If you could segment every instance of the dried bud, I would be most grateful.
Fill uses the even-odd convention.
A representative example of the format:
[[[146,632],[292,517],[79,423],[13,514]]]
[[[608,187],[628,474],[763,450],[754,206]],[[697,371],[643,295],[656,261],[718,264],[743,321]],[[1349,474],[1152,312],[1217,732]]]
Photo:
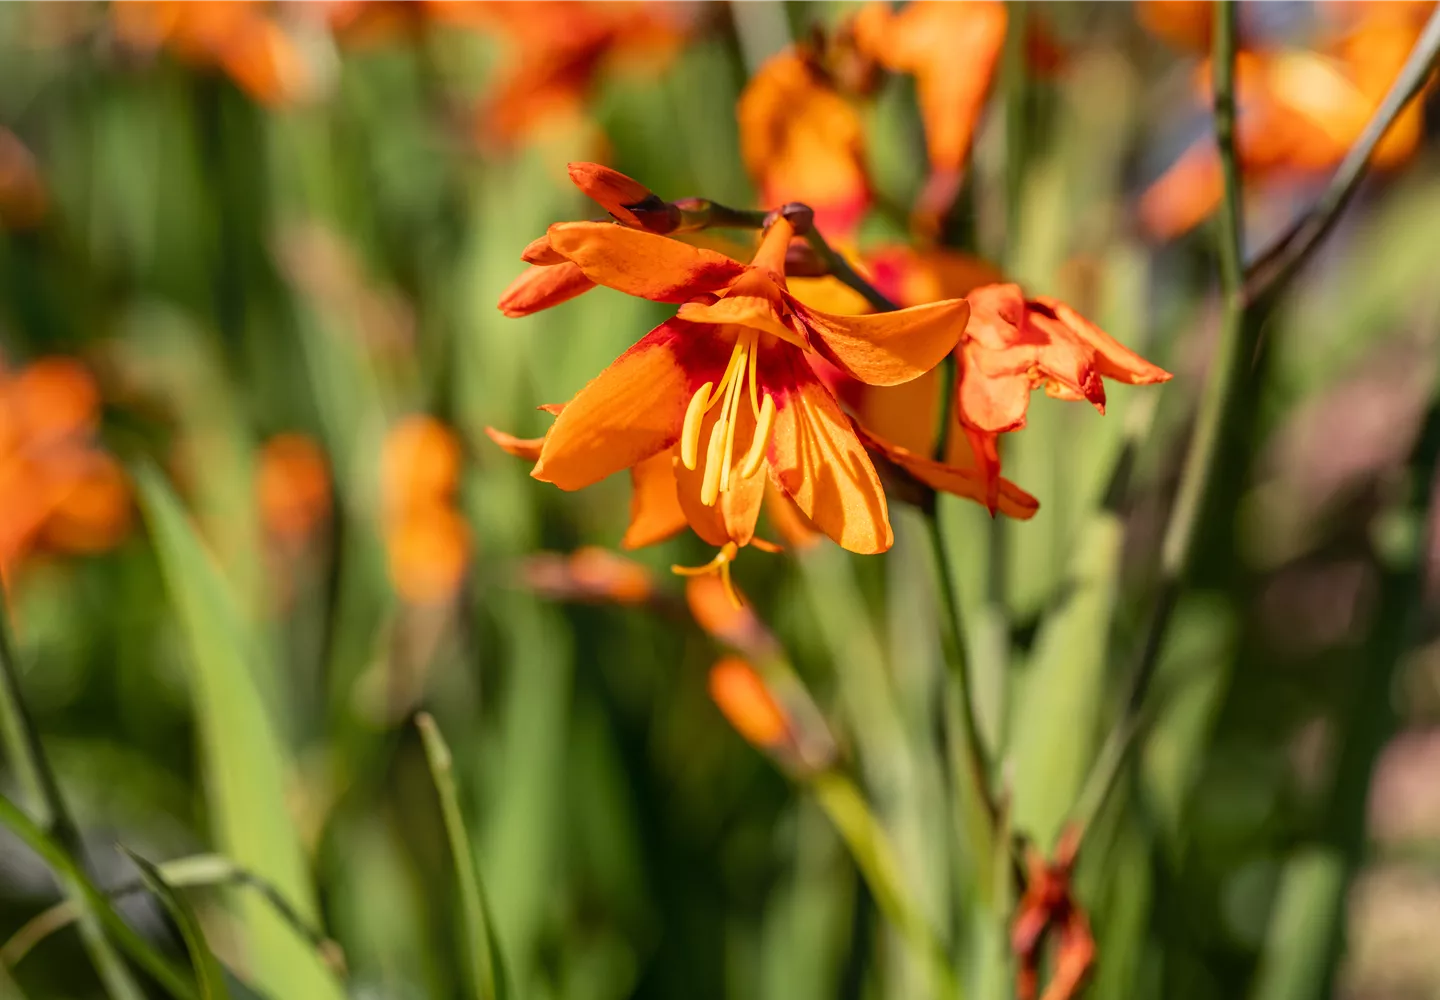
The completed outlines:
[[[569,173],[572,180],[586,195],[599,204],[618,221],[627,226],[661,235],[671,233],[680,225],[681,213],[677,207],[664,201],[637,181],[611,168],[596,163],[578,162],[569,165]]]

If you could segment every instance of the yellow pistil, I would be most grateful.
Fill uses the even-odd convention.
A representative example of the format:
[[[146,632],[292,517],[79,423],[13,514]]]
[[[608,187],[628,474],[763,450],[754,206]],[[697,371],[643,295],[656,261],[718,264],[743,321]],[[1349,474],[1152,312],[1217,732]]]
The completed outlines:
[[[756,420],[755,435],[737,473],[743,479],[755,473],[766,450],[773,429],[775,406],[772,396],[766,394],[762,403],[757,387],[758,331],[741,327],[725,371],[718,384],[706,382],[695,393],[687,406],[680,442],[680,458],[686,469],[695,470],[700,457],[699,440],[704,415],[719,403],[720,413],[712,427],[707,443],[701,493],[701,503],[711,507],[731,486],[736,430],[742,397],[748,389],[750,406]]]
[[[727,596],[735,608],[742,608],[742,602],[732,582],[730,566],[738,554],[738,546],[733,542],[727,542],[707,564],[695,567],[672,565],[671,570],[674,574],[687,577],[701,576],[713,573],[718,573]]]

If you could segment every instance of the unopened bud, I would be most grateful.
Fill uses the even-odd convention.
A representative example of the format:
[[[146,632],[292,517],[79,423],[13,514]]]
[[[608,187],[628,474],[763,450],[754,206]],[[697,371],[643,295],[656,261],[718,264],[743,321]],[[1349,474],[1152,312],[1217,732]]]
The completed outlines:
[[[681,215],[679,208],[666,202],[643,185],[626,175],[603,165],[585,162],[569,164],[569,173],[572,180],[585,194],[600,205],[613,217],[624,225],[661,235],[673,232],[680,225]]]

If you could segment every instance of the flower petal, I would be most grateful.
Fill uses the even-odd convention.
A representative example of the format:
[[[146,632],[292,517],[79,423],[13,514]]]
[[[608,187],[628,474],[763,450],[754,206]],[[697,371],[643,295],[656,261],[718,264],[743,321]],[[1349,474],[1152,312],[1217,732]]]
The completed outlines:
[[[1149,362],[1113,338],[1063,302],[1045,297],[1038,297],[1033,301],[1052,310],[1060,322],[1078,338],[1092,348],[1095,354],[1095,367],[1099,374],[1129,384],[1150,384],[1168,381],[1172,378],[1171,373]]]
[[[960,371],[957,390],[958,416],[962,424],[991,433],[1001,433],[1018,429],[1024,426],[1033,379],[1026,373],[995,375],[986,374],[972,359],[975,348],[968,345]]]
[[[723,367],[732,346],[683,321],[673,320],[656,327],[579,392],[565,407],[550,430],[532,476],[570,491],[583,488],[669,448],[678,439],[687,403],[696,388]]]
[[[956,346],[965,330],[970,308],[965,299],[953,299],[891,312],[857,316],[843,316],[824,313],[805,306],[787,293],[786,299],[809,334],[811,345],[846,374],[872,385],[894,385],[909,381],[932,369]]]
[[[672,451],[662,451],[631,467],[632,491],[630,505],[630,522],[621,543],[622,548],[635,549],[659,542],[675,534],[686,526],[687,520],[677,496],[677,484],[672,465]]]
[[[932,489],[970,499],[991,507],[990,488],[984,472],[944,464],[914,453],[868,432],[857,424],[855,429],[866,446]],[[1023,520],[1033,517],[1039,506],[1038,501],[1031,495],[1008,480],[1000,479],[998,483],[998,494],[992,509],[1011,517]]]
[[[578,266],[562,258],[560,263],[550,266],[532,266],[515,279],[502,295],[497,305],[506,317],[516,318],[530,315],[572,299],[596,286]]]
[[[807,365],[801,353],[785,346],[760,354],[760,380],[775,397],[778,408],[768,457],[775,480],[819,529],[849,551],[868,554],[886,551],[893,543],[884,493],[871,461],[834,397]]]
[[[720,291],[745,272],[745,265],[716,252],[698,248],[672,239],[610,223],[571,222],[552,225],[547,234],[552,248],[577,265],[590,280],[625,293],[657,301],[683,303],[702,293]]]
[[[532,462],[538,460],[545,440],[544,436],[537,438],[523,439],[489,426],[485,426],[484,430],[491,440],[509,454]]]

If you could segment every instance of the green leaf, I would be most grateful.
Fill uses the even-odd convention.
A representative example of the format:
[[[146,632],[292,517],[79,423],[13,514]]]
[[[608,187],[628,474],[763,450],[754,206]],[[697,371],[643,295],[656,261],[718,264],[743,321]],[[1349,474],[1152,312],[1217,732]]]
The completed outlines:
[[[199,920],[188,902],[168,884],[154,865],[129,849],[121,848],[139,870],[141,879],[149,889],[163,904],[177,925],[192,961],[202,1000],[221,1000],[230,996],[221,965],[208,947]]]
[[[315,899],[299,837],[287,811],[283,783],[290,763],[256,683],[255,663],[260,645],[244,626],[231,591],[167,483],[148,463],[134,470],[140,498],[167,587],[190,649],[191,690],[203,754],[212,824],[221,849],[238,864],[268,882],[307,922],[318,923]],[[239,903],[258,986],[273,995],[338,1000],[344,995],[337,982],[310,946],[263,899],[245,898]]]
[[[427,760],[438,795],[444,823],[459,881],[466,944],[467,972],[471,993],[478,1000],[505,1000],[509,995],[508,979],[499,943],[495,935],[478,870],[471,852],[469,836],[465,828],[452,771],[452,759],[449,749],[432,717],[423,713],[416,718]]]

